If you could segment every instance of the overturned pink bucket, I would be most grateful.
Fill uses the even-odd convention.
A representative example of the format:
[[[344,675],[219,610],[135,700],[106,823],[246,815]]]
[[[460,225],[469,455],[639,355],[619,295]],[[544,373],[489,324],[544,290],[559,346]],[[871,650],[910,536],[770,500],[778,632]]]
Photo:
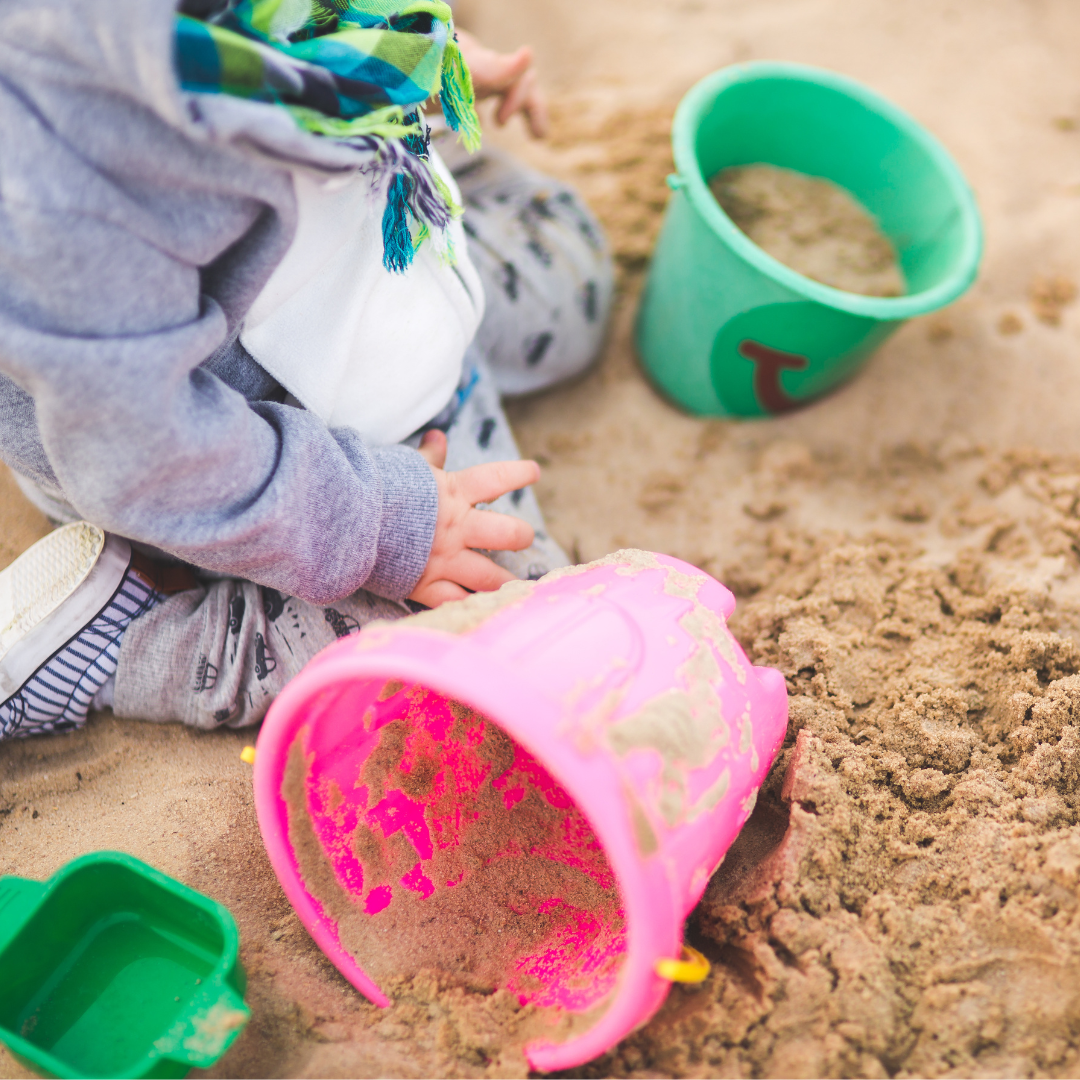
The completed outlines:
[[[350,920],[389,920],[395,899],[421,912],[468,886],[468,875],[501,858],[537,857],[613,899],[586,909],[540,884],[517,895],[506,918],[544,920],[545,940],[531,939],[515,953],[511,937],[498,939],[506,957],[497,980],[524,1003],[581,1016],[575,1032],[562,1041],[539,1037],[525,1047],[531,1067],[544,1072],[575,1067],[606,1051],[657,1012],[671,984],[657,973],[658,961],[680,957],[683,922],[748,816],[787,730],[787,695],[780,673],[751,665],[725,624],[736,603],[729,590],[685,562],[651,553],[626,550],[589,565],[554,572],[536,584],[518,582],[444,610],[369,628],[326,649],[289,684],[271,708],[258,741],[254,780],[259,825],[272,863],[288,898],[317,943],[353,986],[378,1005],[390,1004],[342,933],[343,902]],[[559,825],[526,853],[520,845],[469,859],[470,838],[485,827],[483,804],[512,820],[521,807],[535,806]],[[373,786],[371,769],[380,740],[396,720],[401,757]],[[300,817],[318,845],[325,868],[316,876],[295,842]],[[485,724],[496,724],[512,754],[495,763],[482,753]],[[392,874],[384,851],[372,862],[357,830],[398,852]],[[409,773],[421,759],[429,763],[422,786]],[[297,747],[302,753],[302,788],[294,778]],[[441,932],[437,919],[425,929],[434,944]],[[461,854],[461,870],[448,877],[445,867]],[[339,895],[336,904],[326,900],[327,880]],[[393,952],[394,933],[379,948]]]

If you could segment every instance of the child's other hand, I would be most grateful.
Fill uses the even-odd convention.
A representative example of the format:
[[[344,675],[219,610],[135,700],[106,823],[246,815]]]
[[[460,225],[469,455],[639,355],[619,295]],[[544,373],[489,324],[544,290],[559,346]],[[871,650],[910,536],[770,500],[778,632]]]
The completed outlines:
[[[533,137],[543,138],[548,132],[548,116],[546,100],[540,88],[533,62],[532,50],[526,45],[511,54],[501,54],[482,45],[476,38],[464,31],[458,29],[457,38],[462,54],[471,71],[476,99],[481,100],[491,97],[501,98],[496,114],[496,122],[502,127],[517,113],[523,113]]]
[[[509,492],[536,482],[540,474],[539,466],[533,461],[506,461],[481,465],[456,472],[443,471],[447,449],[446,435],[433,430],[424,436],[419,450],[432,468],[438,488],[439,504],[436,528],[428,563],[419,582],[408,598],[433,608],[451,600],[465,598],[470,592],[493,591],[515,576],[474,549],[518,551],[528,547],[533,541],[534,531],[527,523],[509,515],[476,509],[474,504],[490,502]]]

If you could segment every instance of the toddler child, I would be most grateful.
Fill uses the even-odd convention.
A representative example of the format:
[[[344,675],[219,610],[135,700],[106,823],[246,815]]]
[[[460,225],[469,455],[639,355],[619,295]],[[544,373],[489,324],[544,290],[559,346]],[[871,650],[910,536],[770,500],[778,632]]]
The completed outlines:
[[[566,564],[528,488],[539,477],[536,463],[520,461],[499,397],[536,391],[582,371],[598,353],[612,296],[611,262],[597,223],[572,190],[500,154],[481,152],[467,58],[474,58],[477,94],[499,96],[499,121],[522,110],[537,134],[546,123],[526,50],[504,58],[455,33],[450,7],[438,0],[181,0],[34,0],[3,0],[0,11],[0,453],[27,496],[61,526],[0,573],[0,738],[78,727],[91,707],[112,707],[118,715],[212,727],[255,724],[282,687],[320,648],[376,618],[391,618]],[[437,101],[445,118],[433,133],[424,116]]]

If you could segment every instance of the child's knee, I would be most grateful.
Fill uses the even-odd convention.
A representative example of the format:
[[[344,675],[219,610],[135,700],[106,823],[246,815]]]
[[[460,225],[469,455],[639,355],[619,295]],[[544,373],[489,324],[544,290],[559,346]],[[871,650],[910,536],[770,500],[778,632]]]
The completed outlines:
[[[510,395],[534,392],[582,374],[597,360],[604,342],[614,295],[614,276],[610,249],[600,223],[574,190],[522,166],[518,171],[501,164],[499,172],[475,188],[465,216],[471,256],[484,282],[487,307],[477,338],[501,393]]]

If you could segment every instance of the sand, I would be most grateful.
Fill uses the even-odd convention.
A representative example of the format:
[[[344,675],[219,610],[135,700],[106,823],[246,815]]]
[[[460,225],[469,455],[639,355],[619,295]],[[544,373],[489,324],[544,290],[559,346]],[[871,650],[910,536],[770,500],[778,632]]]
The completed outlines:
[[[473,29],[502,47],[531,39],[555,92],[556,133],[551,145],[532,148],[515,128],[499,141],[582,186],[602,214],[617,245],[621,292],[613,335],[600,370],[575,386],[512,408],[521,446],[546,466],[539,491],[553,534],[584,560],[627,546],[671,552],[713,572],[739,594],[734,626],[754,660],[782,667],[792,690],[790,736],[750,824],[688,924],[689,939],[713,960],[713,975],[699,989],[675,988],[659,1016],[582,1074],[601,1076],[1076,1076],[1080,946],[1074,643],[1080,630],[1080,306],[1072,299],[1080,269],[1080,14],[1072,0],[1001,0],[980,4],[877,0],[674,0],[670,2],[462,0]],[[987,257],[980,283],[953,309],[903,327],[854,382],[809,409],[757,424],[713,422],[685,417],[656,397],[636,369],[629,337],[642,270],[666,200],[667,124],[679,96],[697,77],[727,62],[772,57],[824,65],[863,80],[916,115],[950,147],[974,186],[987,222]],[[72,856],[106,846],[129,851],[230,905],[239,923],[254,1020],[213,1076],[524,1076],[514,1049],[516,1000],[425,975],[394,984],[390,1011],[366,1005],[318,952],[290,912],[262,853],[241,749],[251,734],[198,732],[100,717],[74,735],[0,746],[0,872],[43,878]],[[0,477],[0,557],[10,559],[45,527]],[[0,1053],[0,1076],[28,1075]]]
[[[853,196],[828,180],[773,166],[760,164],[724,169],[709,180],[709,188],[733,223],[754,243],[772,257],[806,277],[841,290],[869,296],[894,297],[905,293],[905,285],[894,249],[869,212]]]
[[[309,809],[309,768],[299,741],[292,746],[282,788],[289,810],[289,836],[306,886],[335,921],[343,948],[378,985],[431,972],[442,978],[459,979],[488,994],[507,987],[529,1002],[546,1003],[550,985],[536,977],[544,953],[566,951],[566,970],[580,963],[598,935],[575,951],[560,945],[583,919],[607,928],[607,942],[624,946],[624,920],[614,876],[587,821],[541,766],[488,719],[457,703],[449,705],[455,719],[451,728],[421,720],[429,698],[420,688],[398,691],[408,700],[407,717],[386,723],[355,784],[367,793],[350,845],[363,870],[363,896],[353,896],[341,887],[313,829]],[[435,842],[432,852],[380,808],[390,793],[423,805],[423,839]],[[600,1005],[618,972],[618,958],[604,972],[590,1005]],[[341,805],[343,792],[334,782],[326,796],[330,806]],[[402,889],[397,883],[412,872],[413,886]],[[553,1028],[560,1014],[545,1018]]]

